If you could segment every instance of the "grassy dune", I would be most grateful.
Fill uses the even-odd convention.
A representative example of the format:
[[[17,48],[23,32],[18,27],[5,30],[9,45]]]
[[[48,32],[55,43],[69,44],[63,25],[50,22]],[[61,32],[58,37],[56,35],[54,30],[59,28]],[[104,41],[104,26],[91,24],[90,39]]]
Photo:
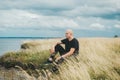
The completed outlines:
[[[60,74],[52,76],[50,80],[120,80],[120,38],[81,38],[79,39],[80,47],[80,53],[78,57],[79,62],[77,61],[73,58],[72,57],[68,60],[67,60],[65,65],[61,65],[60,72]],[[0,64],[5,67],[8,68],[12,67],[16,65],[22,66],[22,67],[25,71],[29,73],[30,72],[26,69],[30,68],[28,67],[31,63],[36,66],[45,61],[49,55],[49,49],[55,42],[59,40],[60,39],[52,39],[48,40],[42,40],[28,41],[21,45],[23,46],[20,47],[25,48],[21,50],[16,52],[11,52],[7,53],[0,58]],[[38,80],[42,80],[40,75],[35,78]],[[32,73],[31,71],[31,75],[33,73],[34,75],[34,69]]]

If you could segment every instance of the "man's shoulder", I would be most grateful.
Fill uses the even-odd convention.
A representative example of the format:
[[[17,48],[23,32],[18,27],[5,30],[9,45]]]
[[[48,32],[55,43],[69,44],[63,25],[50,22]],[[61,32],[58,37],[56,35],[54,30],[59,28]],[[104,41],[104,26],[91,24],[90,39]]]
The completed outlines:
[[[77,38],[74,38],[72,41],[72,43],[77,43],[78,45],[79,42]]]
[[[64,39],[62,39],[61,42],[64,43],[68,42],[68,39],[66,38]]]
[[[65,40],[69,40],[66,38],[62,39],[61,41]]]
[[[78,41],[78,39],[77,38],[73,38],[74,41]]]

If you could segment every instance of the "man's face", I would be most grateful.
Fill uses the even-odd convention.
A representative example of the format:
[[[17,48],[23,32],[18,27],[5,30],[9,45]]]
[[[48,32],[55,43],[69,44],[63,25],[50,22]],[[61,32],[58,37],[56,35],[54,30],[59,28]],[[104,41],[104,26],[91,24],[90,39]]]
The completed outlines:
[[[71,33],[66,31],[65,36],[67,37],[65,38],[70,38],[71,37]]]

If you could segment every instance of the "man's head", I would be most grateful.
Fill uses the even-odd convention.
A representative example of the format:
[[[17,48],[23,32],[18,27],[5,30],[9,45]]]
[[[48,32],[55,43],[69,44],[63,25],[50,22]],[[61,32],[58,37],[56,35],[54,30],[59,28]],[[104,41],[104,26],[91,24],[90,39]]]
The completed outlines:
[[[65,37],[69,39],[73,37],[73,31],[71,29],[67,29],[69,30],[66,30],[65,36],[67,36]]]

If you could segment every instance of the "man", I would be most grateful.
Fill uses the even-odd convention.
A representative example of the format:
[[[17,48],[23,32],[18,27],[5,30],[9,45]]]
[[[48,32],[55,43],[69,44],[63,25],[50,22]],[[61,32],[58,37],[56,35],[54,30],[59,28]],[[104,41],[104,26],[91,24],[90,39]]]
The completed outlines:
[[[54,61],[55,54],[56,55],[59,51],[60,57],[57,57],[55,60],[55,62],[61,62],[59,63],[63,62],[63,60],[67,57],[71,56],[72,55],[77,56],[79,53],[79,43],[77,39],[73,37],[73,31],[69,29],[70,30],[66,30],[65,37],[66,35],[66,38],[62,40],[60,41],[62,42],[58,42],[51,50],[50,48],[51,55],[49,59],[48,58],[48,62],[50,62],[50,63]],[[63,44],[65,45],[65,49],[60,45]]]

